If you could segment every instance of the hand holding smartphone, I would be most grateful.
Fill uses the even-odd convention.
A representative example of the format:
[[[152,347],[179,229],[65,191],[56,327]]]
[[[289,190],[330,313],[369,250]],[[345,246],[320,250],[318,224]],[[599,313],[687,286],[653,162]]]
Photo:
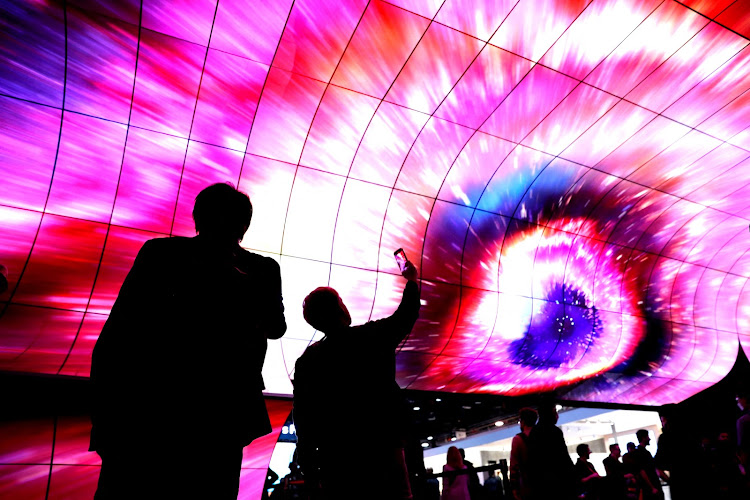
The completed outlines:
[[[414,281],[418,278],[418,272],[416,268],[408,259],[403,249],[400,248],[394,252],[394,256],[402,274],[407,280]]]
[[[401,270],[402,274],[406,267],[406,264],[408,260],[406,256],[405,251],[401,248],[400,248],[394,252],[394,256],[398,265],[400,272]]]

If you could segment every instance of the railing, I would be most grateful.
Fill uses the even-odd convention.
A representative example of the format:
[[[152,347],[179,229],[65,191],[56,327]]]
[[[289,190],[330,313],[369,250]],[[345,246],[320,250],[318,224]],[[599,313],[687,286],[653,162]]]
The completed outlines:
[[[423,482],[431,478],[453,477],[473,473],[489,472],[494,474],[495,470],[500,470],[502,488],[493,496],[483,496],[489,500],[511,499],[507,460],[502,459],[499,463],[483,466],[452,471],[447,471],[430,474],[422,474],[416,477],[412,476],[412,483],[419,481]],[[299,499],[303,500],[323,498],[317,488],[312,488],[302,479],[295,479],[283,478],[280,483],[269,488],[274,490],[271,496],[273,500],[277,498],[284,500]],[[422,500],[426,498],[420,493],[425,489],[419,485],[412,484],[414,500]]]

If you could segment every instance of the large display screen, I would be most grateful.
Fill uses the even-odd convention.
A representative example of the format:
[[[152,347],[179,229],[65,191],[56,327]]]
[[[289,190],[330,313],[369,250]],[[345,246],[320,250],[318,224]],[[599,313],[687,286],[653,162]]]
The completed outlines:
[[[600,0],[297,0],[2,2],[0,71],[0,263],[9,268],[9,290],[0,297],[0,370],[87,377],[94,343],[140,246],[149,238],[196,234],[190,214],[196,193],[213,182],[231,182],[251,196],[256,212],[242,246],[280,261],[289,329],[284,339],[270,342],[263,376],[269,393],[291,395],[294,361],[319,335],[301,317],[301,299],[318,285],[338,289],[357,324],[393,313],[404,285],[392,253],[401,246],[420,269],[423,305],[420,320],[398,351],[398,382],[412,389],[516,395],[555,390],[566,399],[651,405],[680,401],[722,379],[734,363],[740,345],[750,353],[750,26],[746,1]]]

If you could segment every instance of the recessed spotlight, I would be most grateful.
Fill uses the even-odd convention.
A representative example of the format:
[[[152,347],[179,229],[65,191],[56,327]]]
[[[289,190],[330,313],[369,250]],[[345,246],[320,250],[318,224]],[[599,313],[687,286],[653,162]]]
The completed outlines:
[[[504,425],[504,422],[502,421],[496,421],[494,424],[495,426],[500,427]]]
[[[426,448],[430,446],[430,444],[426,442],[421,443],[421,445],[423,448]]]
[[[413,406],[413,410],[417,411],[421,409],[420,408],[419,406],[415,406],[414,408]]]

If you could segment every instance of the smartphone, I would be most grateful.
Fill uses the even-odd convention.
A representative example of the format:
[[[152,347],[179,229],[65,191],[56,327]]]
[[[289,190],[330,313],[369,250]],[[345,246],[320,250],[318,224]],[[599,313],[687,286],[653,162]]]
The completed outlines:
[[[407,258],[405,252],[402,248],[400,248],[394,252],[394,256],[401,272],[403,272],[405,268],[407,260]]]

